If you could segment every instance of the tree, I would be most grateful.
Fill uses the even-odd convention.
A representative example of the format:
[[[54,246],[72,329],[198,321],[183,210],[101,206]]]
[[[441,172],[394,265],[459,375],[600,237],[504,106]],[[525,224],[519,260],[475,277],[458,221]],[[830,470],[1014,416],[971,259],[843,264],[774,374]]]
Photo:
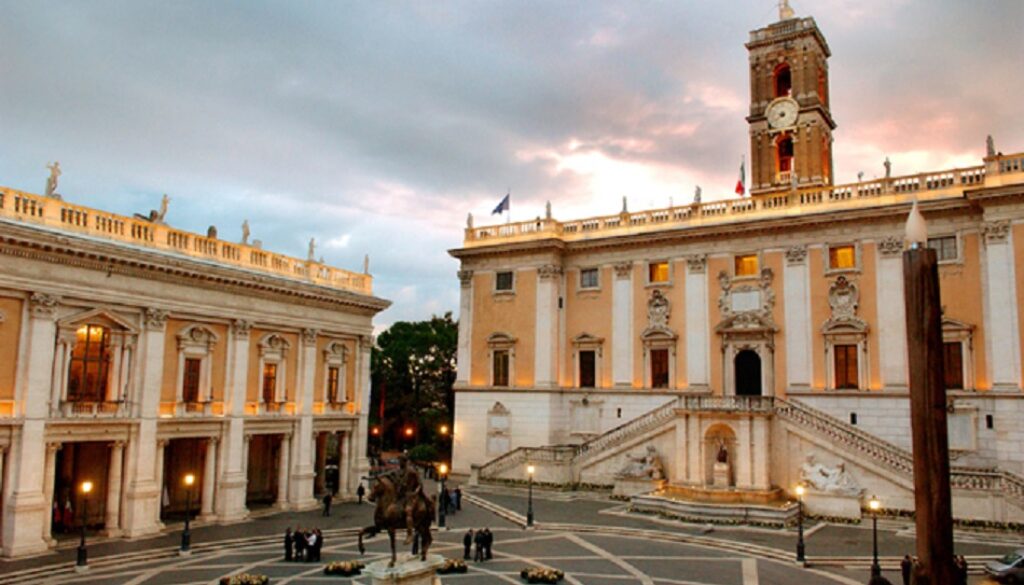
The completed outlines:
[[[458,331],[457,324],[449,311],[443,317],[433,316],[430,320],[415,322],[397,322],[377,337],[376,347],[371,360],[372,390],[371,411],[387,446],[433,443],[445,454],[450,450],[446,440],[437,438],[438,426],[446,423],[450,429],[454,411],[454,394],[452,389],[456,376],[456,358]],[[400,437],[408,424],[414,429],[414,436],[407,441]],[[383,418],[380,407],[382,396],[384,404]]]

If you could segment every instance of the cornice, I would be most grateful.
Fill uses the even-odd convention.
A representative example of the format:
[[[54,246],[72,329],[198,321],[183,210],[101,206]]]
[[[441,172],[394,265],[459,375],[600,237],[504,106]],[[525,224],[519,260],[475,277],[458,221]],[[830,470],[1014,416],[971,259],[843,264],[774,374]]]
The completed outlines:
[[[372,316],[390,306],[391,302],[374,296],[333,289],[300,281],[256,273],[212,263],[78,237],[68,234],[51,234],[28,226],[4,222],[0,224],[0,254],[112,274],[218,290],[230,290],[248,295],[292,302],[297,299],[327,308],[346,307]]]

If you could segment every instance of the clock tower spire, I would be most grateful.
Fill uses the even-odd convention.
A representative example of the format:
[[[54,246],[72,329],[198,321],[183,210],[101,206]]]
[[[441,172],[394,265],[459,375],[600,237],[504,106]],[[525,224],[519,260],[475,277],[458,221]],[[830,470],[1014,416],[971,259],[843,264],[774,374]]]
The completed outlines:
[[[751,144],[751,194],[759,194],[799,187],[831,185],[833,181],[832,162],[832,133],[836,126],[830,111],[828,69],[829,47],[813,18],[796,17],[787,0],[780,0],[779,5],[779,21],[751,32],[748,44],[751,100],[748,120]]]

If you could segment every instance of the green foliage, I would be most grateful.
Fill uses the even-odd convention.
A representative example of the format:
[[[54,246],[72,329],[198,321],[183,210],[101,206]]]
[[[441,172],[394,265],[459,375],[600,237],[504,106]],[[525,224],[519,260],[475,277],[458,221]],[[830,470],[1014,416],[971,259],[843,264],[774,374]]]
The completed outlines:
[[[434,462],[439,460],[440,456],[438,450],[434,445],[428,444],[418,444],[407,451],[407,456],[411,461],[422,462]]]

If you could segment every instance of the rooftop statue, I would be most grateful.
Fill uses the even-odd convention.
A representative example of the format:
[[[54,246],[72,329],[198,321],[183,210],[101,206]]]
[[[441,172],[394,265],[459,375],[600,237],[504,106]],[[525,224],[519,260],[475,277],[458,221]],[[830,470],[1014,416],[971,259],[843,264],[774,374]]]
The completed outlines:
[[[308,245],[308,254],[307,259],[311,262],[315,260],[315,249],[316,245],[315,238],[311,238]]]
[[[241,227],[242,231],[242,235],[241,244],[248,245],[248,241],[250,236],[250,229],[249,224],[247,218],[243,223]]]
[[[987,135],[986,140],[986,157],[989,158],[996,156],[996,152],[992,135]]]
[[[702,197],[702,190],[701,188],[698,184],[695,188],[695,190],[693,202],[697,204],[701,203]]]
[[[47,180],[45,192],[45,196],[49,197],[60,198],[60,196],[57,192],[58,181],[61,171],[59,161],[55,161],[55,162],[46,166],[50,171],[50,175]]]

